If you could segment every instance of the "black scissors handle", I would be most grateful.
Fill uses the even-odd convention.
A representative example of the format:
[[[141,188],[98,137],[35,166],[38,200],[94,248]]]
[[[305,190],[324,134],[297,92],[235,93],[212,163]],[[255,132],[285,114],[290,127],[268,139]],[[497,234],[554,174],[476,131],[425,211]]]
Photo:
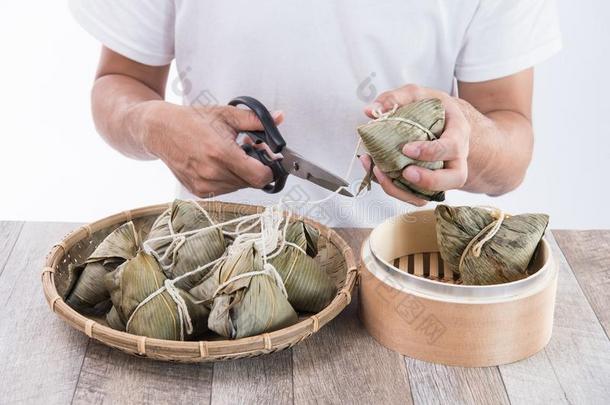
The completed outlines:
[[[260,101],[248,96],[241,96],[231,100],[228,104],[232,106],[244,105],[254,112],[262,124],[264,129],[263,131],[244,131],[243,133],[250,137],[257,144],[265,142],[274,153],[280,153],[282,149],[286,146],[286,142],[280,133],[271,115],[268,110]],[[245,144],[241,146],[248,156],[256,159],[271,169],[273,174],[273,182],[264,186],[263,190],[268,193],[276,193],[280,191],[284,188],[288,176],[288,172],[282,167],[280,159],[271,159],[264,150],[258,149],[249,144]]]

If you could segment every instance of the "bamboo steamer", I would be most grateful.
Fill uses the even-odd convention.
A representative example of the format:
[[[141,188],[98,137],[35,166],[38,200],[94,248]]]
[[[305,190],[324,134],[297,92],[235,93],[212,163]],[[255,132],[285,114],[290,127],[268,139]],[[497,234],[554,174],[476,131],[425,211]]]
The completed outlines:
[[[452,274],[446,274],[437,246],[434,211],[426,210],[391,218],[374,229],[362,246],[359,289],[360,297],[360,316],[368,332],[381,344],[404,355],[426,361],[448,365],[471,367],[492,366],[514,362],[529,357],[545,347],[551,337],[557,280],[557,268],[547,242],[542,240],[529,268],[534,274],[525,279],[505,284],[486,286],[468,286],[456,284]]]
[[[342,238],[330,228],[306,218],[300,218],[320,230],[319,243],[322,267],[334,282],[338,293],[328,306],[318,313],[300,317],[297,324],[276,331],[234,340],[174,341],[149,338],[118,331],[107,326],[104,319],[85,316],[75,311],[64,302],[63,296],[68,282],[67,267],[70,262],[76,263],[86,259],[101,240],[120,225],[131,220],[150,225],[158,215],[170,207],[170,203],[144,207],[116,214],[76,229],[51,249],[47,256],[42,275],[43,292],[51,310],[72,327],[81,331],[91,338],[130,354],[160,360],[194,363],[225,360],[256,356],[289,348],[315,333],[334,318],[350,303],[357,276],[357,269],[352,250]],[[225,220],[262,211],[264,207],[202,200],[201,204],[216,220]]]

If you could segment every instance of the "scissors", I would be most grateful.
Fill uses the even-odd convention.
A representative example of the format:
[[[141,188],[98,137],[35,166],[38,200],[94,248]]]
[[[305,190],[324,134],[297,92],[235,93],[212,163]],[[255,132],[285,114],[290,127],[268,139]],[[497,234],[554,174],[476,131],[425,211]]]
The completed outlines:
[[[247,136],[256,144],[266,144],[273,153],[281,153],[282,157],[274,160],[264,149],[259,149],[248,143],[241,145],[242,149],[251,157],[256,159],[271,169],[273,174],[273,181],[262,188],[266,193],[277,193],[284,188],[288,175],[294,175],[333,192],[341,187],[345,187],[349,185],[345,180],[331,173],[306,159],[286,146],[286,142],[277,127],[267,108],[260,101],[248,96],[243,96],[232,99],[228,104],[232,106],[244,105],[253,111],[263,125],[264,131],[242,131]],[[341,188],[339,194],[350,197],[354,196],[346,188]]]

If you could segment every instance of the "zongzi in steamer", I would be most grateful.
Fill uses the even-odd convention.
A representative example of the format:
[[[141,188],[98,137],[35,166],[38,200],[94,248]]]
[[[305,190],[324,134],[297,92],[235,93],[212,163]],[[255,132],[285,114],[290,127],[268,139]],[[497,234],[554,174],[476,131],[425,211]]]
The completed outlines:
[[[529,276],[528,267],[548,224],[549,216],[544,214],[526,214],[511,216],[505,215],[498,210],[492,212],[488,209],[475,207],[451,207],[439,204],[435,209],[437,237],[440,253],[447,268],[457,274],[465,285],[488,285],[512,282]]]
[[[240,338],[276,330],[297,323],[297,315],[278,284],[279,280],[268,270],[264,271],[263,259],[251,242],[231,253],[222,264],[214,269],[215,273],[207,281],[213,281],[219,286],[214,297],[208,321],[208,328],[223,336],[230,338]]]
[[[155,252],[163,271],[168,278],[173,279],[207,264],[219,258],[225,252],[225,240],[221,229],[217,228],[205,229],[213,224],[211,218],[203,208],[193,201],[175,200],[170,209],[162,214],[153,225],[152,229],[147,238],[146,245]],[[207,269],[181,279],[176,283],[177,287],[187,290],[195,286],[207,273],[210,269]],[[155,239],[161,237],[166,237],[171,235],[191,231],[195,232],[187,235],[181,235],[173,238]]]
[[[206,332],[207,318],[209,312],[205,306],[196,303],[194,298],[186,292],[176,287],[172,290],[178,296],[174,296],[166,289],[159,293],[155,293],[164,286],[167,279],[161,270],[155,258],[141,251],[132,259],[126,262],[105,277],[105,281],[111,297],[115,313],[109,313],[109,324],[114,327],[124,324],[126,332],[154,338],[176,340],[195,338]]]
[[[313,258],[318,252],[317,244],[319,233],[316,229],[300,220],[288,225],[285,237],[286,241],[299,246],[302,250],[290,245],[285,245],[280,254],[269,260],[281,276],[285,286],[290,304],[298,311],[313,312],[318,312],[328,305],[335,295],[336,290],[332,281]]]
[[[443,161],[430,162],[413,159],[403,154],[402,149],[406,143],[417,141],[433,141],[440,137],[445,125],[445,112],[440,99],[428,99],[419,101],[403,106],[385,114],[373,121],[358,127],[358,133],[372,159],[374,165],[391,178],[396,186],[425,200],[444,201],[444,192],[423,189],[408,182],[402,175],[402,171],[409,165],[415,165],[434,170],[443,168]],[[363,185],[370,184],[370,178],[365,178]]]
[[[103,303],[109,299],[109,294],[104,285],[104,276],[122,263],[134,257],[139,249],[140,237],[132,221],[127,222],[112,232],[105,238],[84,263],[76,266],[70,266],[72,285],[68,290],[66,301],[73,309],[85,314],[99,314],[105,312],[108,308]]]

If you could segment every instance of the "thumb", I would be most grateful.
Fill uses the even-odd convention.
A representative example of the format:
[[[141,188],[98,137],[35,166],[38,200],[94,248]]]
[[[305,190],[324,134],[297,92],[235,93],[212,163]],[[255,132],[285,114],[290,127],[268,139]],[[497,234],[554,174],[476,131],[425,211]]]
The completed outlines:
[[[263,127],[260,121],[254,112],[244,109],[231,106],[228,106],[223,109],[221,114],[225,122],[235,130],[238,131],[252,131],[263,130]],[[275,111],[271,113],[276,125],[283,123],[284,116],[282,111]]]

